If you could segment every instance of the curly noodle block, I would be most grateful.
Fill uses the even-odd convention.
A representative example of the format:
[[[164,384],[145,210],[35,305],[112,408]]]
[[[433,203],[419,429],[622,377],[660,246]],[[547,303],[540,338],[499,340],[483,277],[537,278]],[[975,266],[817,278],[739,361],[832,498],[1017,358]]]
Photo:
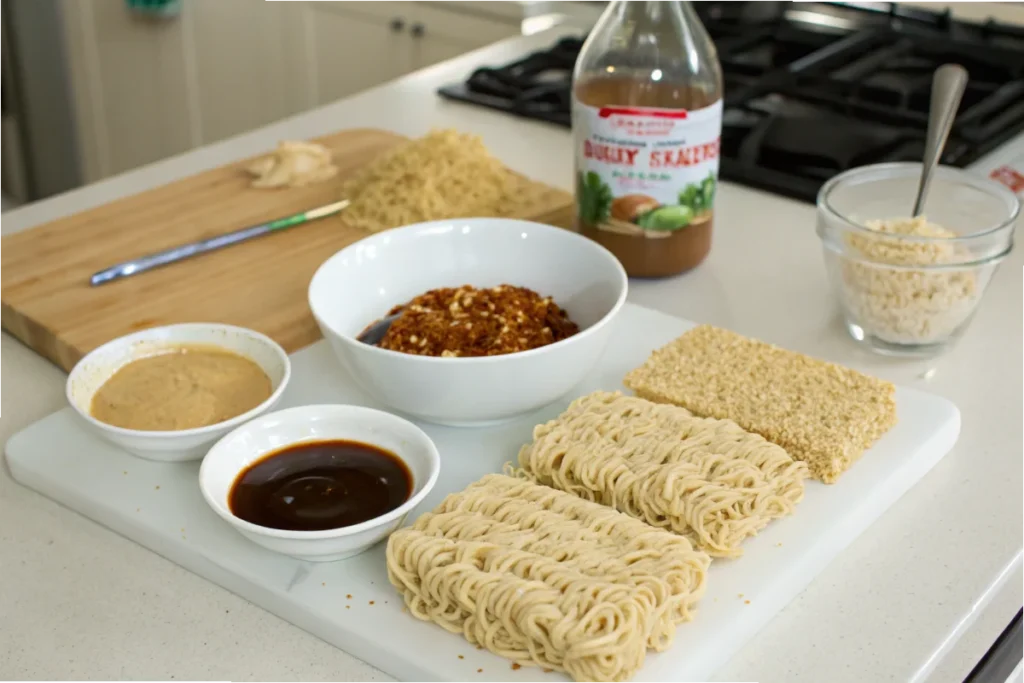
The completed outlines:
[[[807,462],[812,476],[826,483],[834,483],[868,448],[897,422],[894,386],[890,383],[829,363],[708,325],[700,325],[653,353],[643,365],[628,374],[623,383],[642,397],[654,401],[679,405],[698,415],[731,420],[783,447],[793,458]]]
[[[518,664],[532,664],[569,673],[576,680],[625,681],[642,666],[647,648],[662,650],[669,646],[677,624],[691,619],[695,604],[703,593],[710,556],[694,549],[687,539],[654,528],[611,509],[532,482],[496,474],[486,476],[462,492],[450,495],[432,512],[423,514],[412,526],[393,533],[387,544],[388,577],[403,595],[407,607],[416,618],[432,622]]]
[[[520,468],[514,474],[614,508],[657,527],[683,534],[712,556],[734,557],[741,554],[740,542],[762,529],[772,520],[790,514],[804,495],[805,464],[793,461],[783,449],[754,434],[750,434],[731,421],[695,417],[685,409],[610,392],[599,391],[575,400],[560,417],[534,429],[534,442],[523,447],[519,455]]]

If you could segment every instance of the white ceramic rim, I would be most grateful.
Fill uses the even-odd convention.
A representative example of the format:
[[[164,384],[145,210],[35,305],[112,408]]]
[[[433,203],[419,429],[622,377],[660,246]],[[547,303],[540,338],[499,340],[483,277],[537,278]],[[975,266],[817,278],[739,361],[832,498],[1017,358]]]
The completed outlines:
[[[623,266],[614,254],[603,246],[573,231],[535,222],[515,219],[474,217],[422,222],[388,230],[358,241],[340,250],[326,260],[317,270],[310,282],[307,297],[310,310],[320,325],[329,329],[343,341],[364,347],[368,353],[402,357],[430,363],[455,363],[461,366],[499,362],[512,358],[540,355],[594,333],[609,322],[626,302],[628,291],[628,277]],[[362,343],[355,336],[343,333],[318,315],[312,299],[312,292],[316,280],[332,261],[367,241],[391,235],[417,231],[434,227],[451,225],[456,221],[497,221],[503,224],[525,224],[534,229],[564,233],[571,239],[578,240],[581,247],[594,249],[611,263],[618,276],[620,293],[613,307],[594,324],[572,336],[544,346],[520,352],[490,356],[448,357],[414,355]]]
[[[204,458],[199,473],[199,488],[208,505],[223,519],[236,527],[259,535],[291,540],[312,540],[338,538],[363,532],[386,524],[406,514],[423,500],[435,485],[440,473],[440,455],[435,443],[422,429],[410,421],[391,413],[362,406],[343,404],[313,404],[294,407],[266,414],[233,430],[217,441]],[[412,428],[422,439],[427,448],[427,452],[431,467],[430,473],[424,485],[403,504],[384,514],[351,526],[314,531],[289,531],[260,526],[244,520],[233,514],[227,506],[216,500],[208,490],[206,482],[206,473],[212,462],[217,448],[243,430],[257,425],[262,421],[325,408],[329,409],[342,408],[348,413],[356,413],[381,415]],[[295,441],[262,453],[249,464],[269,454],[317,439]],[[412,470],[408,462],[398,453],[394,453]],[[242,470],[234,473],[234,482]]]
[[[291,366],[289,356],[282,347],[269,337],[254,330],[233,325],[214,323],[178,323],[143,330],[116,338],[96,348],[81,359],[73,368],[67,379],[65,393],[67,401],[80,416],[99,429],[123,436],[165,438],[203,436],[222,429],[234,427],[249,420],[279,399],[290,380]],[[277,354],[284,365],[284,372],[278,387],[267,399],[248,411],[227,420],[202,427],[180,430],[136,430],[110,425],[95,418],[80,408],[72,396],[72,382],[90,358],[115,345],[126,343],[136,340],[148,340],[155,331],[185,329],[224,330],[247,336],[265,345]],[[202,342],[202,344],[220,348],[238,355],[245,355],[213,342]],[[168,346],[174,346],[174,342],[168,342]],[[90,402],[95,393],[90,398]]]
[[[1021,210],[1021,201],[1010,189],[998,182],[986,177],[977,175],[965,169],[937,164],[934,173],[950,176],[958,176],[964,184],[1002,199],[1011,207],[1008,217],[996,225],[974,233],[948,238],[906,235],[899,235],[900,239],[909,242],[931,243],[936,242],[947,243],[966,243],[989,237],[1010,227],[1009,248],[994,258],[1003,258],[1012,248],[1012,230]],[[860,176],[889,171],[898,173],[915,172],[919,175],[922,164],[918,162],[889,162],[856,167],[845,171],[828,180],[820,189],[816,198],[816,207],[831,218],[841,222],[851,231],[878,236],[876,232],[865,226],[852,221],[833,207],[829,202],[829,196],[836,187]],[[957,264],[957,267],[977,264],[973,263]],[[988,257],[979,262],[989,261]]]

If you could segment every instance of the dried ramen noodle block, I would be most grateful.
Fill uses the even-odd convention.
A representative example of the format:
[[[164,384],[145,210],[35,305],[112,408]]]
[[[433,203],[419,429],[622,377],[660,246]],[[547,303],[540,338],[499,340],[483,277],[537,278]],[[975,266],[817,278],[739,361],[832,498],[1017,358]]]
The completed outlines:
[[[462,492],[448,496],[434,511],[423,514],[413,526],[393,533],[386,548],[389,580],[399,589],[412,616],[432,622],[520,665],[532,664],[568,673],[577,680],[612,681],[626,680],[642,666],[647,648],[663,650],[671,643],[676,625],[691,619],[696,602],[703,593],[710,556],[694,549],[686,538],[662,531],[611,509],[547,487],[501,475],[488,475]]]
[[[807,462],[812,476],[826,483],[834,483],[865,451],[897,422],[894,385],[846,368],[704,324],[655,351],[642,366],[630,372],[623,382],[640,396],[653,401],[676,404],[704,417],[726,418],[784,448],[795,459]]]
[[[735,557],[741,554],[740,544],[773,520],[790,514],[803,496],[807,466],[792,459],[782,448],[744,430],[731,421],[696,417],[684,409],[615,393],[599,391],[575,400],[559,418],[535,428],[534,441],[520,450],[518,476],[612,507],[652,525],[682,534],[713,556]]]

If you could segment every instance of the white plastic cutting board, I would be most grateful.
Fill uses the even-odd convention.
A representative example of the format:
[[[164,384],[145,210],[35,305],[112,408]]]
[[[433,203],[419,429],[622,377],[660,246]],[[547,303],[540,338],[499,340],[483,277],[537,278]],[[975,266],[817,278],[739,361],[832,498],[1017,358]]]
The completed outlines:
[[[512,670],[509,662],[469,645],[460,637],[409,616],[385,575],[384,543],[355,558],[330,564],[309,564],[278,555],[249,543],[207,508],[197,486],[198,463],[175,464],[153,463],[132,456],[83,431],[70,407],[44,419],[11,438],[5,449],[13,478],[233,592],[402,680],[563,680],[564,676],[530,667]],[[811,481],[794,517],[778,521],[745,544],[745,555],[737,560],[716,560],[709,571],[708,588],[694,621],[679,627],[671,650],[649,656],[635,680],[705,680],[796,595],[837,555],[952,448],[960,429],[959,411],[947,400],[902,387],[897,392],[899,423],[832,487]],[[441,451],[442,471],[436,486],[419,510],[433,508],[444,496],[503,466],[531,436],[533,425],[558,415],[573,398],[596,389],[622,389],[621,378],[653,350],[687,330],[694,324],[627,303],[603,361],[589,379],[563,399],[527,417],[492,428],[462,429],[423,425]],[[324,341],[293,355],[293,376],[280,407],[329,402],[375,405],[354,388]]]

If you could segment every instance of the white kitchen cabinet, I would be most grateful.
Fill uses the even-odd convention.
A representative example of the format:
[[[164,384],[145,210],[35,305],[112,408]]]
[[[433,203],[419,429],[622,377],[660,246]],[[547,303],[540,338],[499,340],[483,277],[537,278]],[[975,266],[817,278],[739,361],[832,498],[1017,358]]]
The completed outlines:
[[[460,11],[452,6],[456,3],[424,3],[415,3],[412,25],[408,28],[413,50],[413,61],[410,71],[423,68],[521,33],[520,23],[511,24]]]
[[[179,16],[147,19],[129,11],[122,0],[61,0],[65,44],[84,178],[89,182],[260,126],[298,112],[357,93],[410,72],[520,33],[521,20],[508,12],[489,16],[475,6],[463,11],[460,3],[393,2],[262,2],[258,0],[184,0]]]
[[[308,85],[303,78],[303,46],[300,38],[291,30],[288,3],[241,0],[201,0],[189,3],[181,19],[188,34],[183,56],[194,82],[189,83],[199,125],[199,138],[204,143],[220,139],[270,123],[307,108],[312,104],[305,91]]]
[[[85,165],[88,171],[109,175],[130,169],[143,163],[185,151],[199,143],[190,113],[189,90],[184,53],[186,44],[183,22],[140,22],[127,12],[122,0],[97,0],[81,3],[73,0],[64,4],[66,15],[74,21],[67,28],[82,32],[81,56],[68,52],[68,60],[82,59],[82,70],[76,74],[84,79],[75,90],[77,109],[89,108],[92,112],[89,129],[79,128],[79,138],[92,138],[84,149],[85,155],[96,154],[95,163]]]
[[[311,106],[294,74],[301,71],[299,43],[285,28],[283,4],[234,0],[186,2],[179,16],[163,19],[144,18],[127,10],[123,0],[65,0],[62,9],[83,173],[89,182],[271,122]]]
[[[307,22],[314,28],[306,29],[311,53],[316,55],[313,71],[316,75],[318,103],[326,103],[503,39],[521,34],[521,22],[503,18],[489,18],[464,12],[454,3],[400,2],[314,2],[308,4]]]
[[[315,2],[307,4],[302,21],[303,38],[310,61],[307,68],[312,77],[315,103],[321,104],[333,101],[396,78],[412,70],[412,47],[408,37],[408,20],[403,18],[411,13],[412,3],[397,2],[377,3],[355,3]]]

